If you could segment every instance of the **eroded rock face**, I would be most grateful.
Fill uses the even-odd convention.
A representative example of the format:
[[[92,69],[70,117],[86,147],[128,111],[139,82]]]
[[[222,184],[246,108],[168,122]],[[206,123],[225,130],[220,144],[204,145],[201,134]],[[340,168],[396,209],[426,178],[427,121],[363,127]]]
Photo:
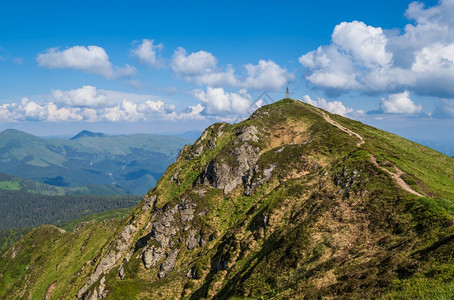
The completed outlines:
[[[153,224],[153,227],[151,233],[151,237],[155,239],[163,248],[171,247],[172,237],[176,235],[179,230],[178,226],[175,226],[176,220],[175,215],[178,210],[178,204],[170,208],[166,205],[163,209],[163,211],[157,213],[156,220]]]
[[[244,191],[244,195],[250,196],[256,188],[260,186],[269,181],[275,168],[275,165],[271,164],[264,168],[262,174],[264,175],[257,176],[258,171],[258,166],[256,166],[252,169],[249,170],[243,177]]]
[[[103,274],[107,274],[119,261],[122,257],[124,253],[128,250],[131,243],[132,234],[138,230],[134,225],[130,224],[125,226],[122,231],[117,237],[111,244],[108,249],[106,254],[102,257],[94,273],[92,273],[87,282],[79,291],[77,295],[78,298],[82,298],[87,291]],[[95,289],[94,293],[97,293]],[[88,295],[91,297],[94,295]]]
[[[158,276],[160,279],[163,278],[169,274],[173,269],[175,265],[179,251],[178,249],[174,249],[173,251],[169,253],[164,261],[161,266],[159,271]]]
[[[198,231],[194,229],[190,229],[189,232],[188,237],[186,241],[186,245],[189,250],[193,249],[194,248],[198,245],[198,239],[196,238],[197,232]]]
[[[210,162],[204,171],[199,177],[197,181],[199,183],[212,185],[212,187],[224,190],[224,194],[230,194],[237,186],[243,182],[243,177],[256,163],[259,157],[260,149],[247,143],[245,143],[233,149],[232,154],[235,159],[234,163],[220,162],[213,160]]]
[[[182,232],[189,230],[189,236],[186,241],[187,248],[191,249],[197,246],[200,240],[196,239],[198,231],[191,228],[191,222],[195,216],[196,208],[196,203],[187,198],[182,198],[178,204],[172,206],[166,205],[161,209],[154,212],[150,218],[150,222],[147,227],[151,227],[151,231],[146,235],[139,239],[136,244],[136,250],[143,248],[142,259],[145,267],[149,269],[155,267],[164,259],[162,263],[158,274],[159,278],[165,277],[173,268],[179,250],[175,252],[175,241],[178,235],[181,235],[178,239],[177,243],[182,241]]]
[[[252,125],[252,126],[243,127],[237,134],[238,140],[242,142],[253,141],[253,142],[257,142],[259,141],[259,137],[258,136],[259,132],[257,128],[256,127]]]
[[[142,210],[148,211],[152,209],[156,205],[157,201],[157,196],[155,195],[145,195],[143,199],[144,199],[144,205],[142,206]]]
[[[183,231],[185,231],[189,229],[190,225],[190,223],[194,217],[195,209],[196,205],[190,201],[184,198],[183,198],[178,205],[178,208],[180,216],[180,220],[183,226]]]
[[[179,187],[181,183],[180,181],[179,174],[181,170],[181,168],[179,168],[171,177],[170,179],[171,181],[176,183]]]
[[[152,245],[150,248],[145,249],[143,252],[142,258],[144,263],[144,266],[148,269],[153,267],[164,257],[165,253],[163,249],[159,247],[156,247]]]

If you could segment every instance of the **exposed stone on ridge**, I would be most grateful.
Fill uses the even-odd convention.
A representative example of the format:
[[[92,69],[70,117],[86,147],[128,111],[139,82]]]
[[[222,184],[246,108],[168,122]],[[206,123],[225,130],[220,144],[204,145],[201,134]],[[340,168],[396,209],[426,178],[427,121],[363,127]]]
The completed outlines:
[[[196,237],[197,233],[197,230],[193,229],[190,229],[188,235],[186,242],[186,245],[189,250],[193,249],[194,248],[198,245],[198,241]]]
[[[166,277],[173,269],[175,265],[177,258],[178,254],[180,250],[176,249],[169,253],[164,261],[161,265],[160,270],[158,274],[158,276],[160,279]]]
[[[212,160],[205,169],[196,182],[204,184],[208,184],[215,188],[222,189],[224,190],[224,194],[229,194],[243,181],[243,177],[249,169],[255,165],[259,157],[258,152],[259,154],[260,149],[247,143],[245,143],[233,149],[232,155],[235,159],[235,162],[231,164],[221,161]]]
[[[160,247],[156,247],[153,245],[151,245],[150,248],[145,249],[143,252],[142,258],[144,263],[144,266],[149,269],[153,267],[164,257],[165,253]]]
[[[259,141],[259,137],[257,136],[259,132],[256,127],[252,125],[253,126],[247,126],[242,128],[237,134],[239,141],[243,142],[250,141],[257,142]]]
[[[130,224],[125,226],[122,231],[117,237],[111,244],[108,249],[106,254],[102,257],[94,273],[92,273],[87,282],[77,293],[77,297],[80,298],[85,294],[92,284],[96,282],[102,275],[108,273],[117,263],[121,258],[126,250],[129,248],[131,241],[131,236],[137,229],[134,225]]]

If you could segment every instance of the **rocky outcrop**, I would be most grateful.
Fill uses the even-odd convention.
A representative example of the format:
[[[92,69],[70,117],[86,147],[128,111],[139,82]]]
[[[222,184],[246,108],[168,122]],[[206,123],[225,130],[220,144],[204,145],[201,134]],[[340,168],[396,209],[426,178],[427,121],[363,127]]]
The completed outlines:
[[[188,235],[186,242],[186,245],[189,250],[193,249],[194,248],[198,245],[198,239],[196,238],[197,234],[197,230],[195,229],[190,229]]]
[[[247,143],[245,143],[233,149],[231,155],[236,160],[232,163],[222,161],[212,160],[205,169],[203,173],[198,177],[197,183],[208,184],[217,189],[223,189],[225,194],[231,193],[237,186],[243,182],[243,178],[250,169],[254,167],[259,157],[260,148],[251,145]]]
[[[162,210],[157,212],[151,218],[156,220],[152,223],[151,237],[157,241],[164,249],[168,247],[173,248],[173,242],[172,238],[176,235],[180,228],[176,224],[176,216],[175,216],[178,211],[178,205],[175,205],[169,208],[169,205],[165,205]]]
[[[181,168],[179,168],[171,177],[170,179],[171,181],[176,183],[178,187],[179,185],[180,187],[181,182],[180,181],[179,174],[181,170]]]
[[[169,272],[171,272],[176,264],[177,258],[179,251],[178,249],[174,249],[173,251],[169,253],[164,261],[161,265],[160,270],[158,274],[158,278],[163,278],[167,276]]]
[[[181,224],[183,225],[183,231],[185,231],[189,229],[190,225],[190,223],[194,217],[196,206],[196,204],[192,202],[185,198],[183,198],[178,205],[178,212],[179,210]]]
[[[113,269],[113,268],[119,261],[123,257],[124,253],[128,250],[131,243],[132,234],[138,230],[134,225],[130,224],[125,226],[122,231],[117,237],[111,244],[108,249],[106,254],[102,257],[97,266],[94,273],[92,273],[87,282],[79,291],[77,295],[78,298],[82,298],[89,288],[104,274],[106,274]],[[90,295],[85,295],[84,299],[90,299]]]
[[[240,142],[249,142],[247,141],[258,142],[259,140],[259,132],[257,128],[255,126],[251,125],[252,126],[247,126],[240,129],[237,133],[237,137]]]
[[[164,250],[160,247],[155,247],[153,245],[143,251],[143,255],[142,255],[145,268],[149,269],[153,267],[163,258],[165,254]]]
[[[180,235],[179,241],[180,241],[182,232],[189,230],[186,245],[190,250],[197,246],[200,240],[196,239],[198,231],[194,229],[190,229],[192,221],[194,217],[196,209],[196,204],[187,198],[182,198],[178,204],[170,206],[166,205],[161,209],[152,214],[149,225],[145,228],[151,227],[151,232],[137,241],[136,246],[136,250],[143,248],[142,254],[142,258],[145,268],[150,269],[156,267],[161,263],[160,270],[158,274],[159,278],[165,277],[173,268],[179,250],[174,249],[177,236]]]
[[[157,202],[157,196],[152,194],[148,194],[143,197],[144,203],[143,207],[142,205],[142,210],[148,211],[152,209],[153,209]]]
[[[350,195],[352,188],[355,185],[359,184],[359,180],[361,172],[361,170],[356,170],[356,169],[350,172],[348,172],[347,168],[344,167],[342,171],[337,173],[334,178],[334,183],[336,186],[340,186],[339,194],[340,193],[342,193],[344,197],[350,197]]]
[[[248,170],[248,171],[243,177],[244,191],[244,195],[248,196],[252,195],[253,191],[260,186],[269,181],[275,168],[275,164],[270,164],[265,168],[263,169],[260,175],[256,175],[259,173],[258,166],[256,166],[252,169]]]

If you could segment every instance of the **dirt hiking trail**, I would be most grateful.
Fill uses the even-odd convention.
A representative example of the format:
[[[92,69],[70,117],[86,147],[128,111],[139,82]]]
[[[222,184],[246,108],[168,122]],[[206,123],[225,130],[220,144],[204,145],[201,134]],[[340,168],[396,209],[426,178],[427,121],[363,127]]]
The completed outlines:
[[[379,165],[375,157],[371,153],[370,155],[371,161],[375,166],[389,174],[392,177],[399,187],[408,192],[423,198],[424,196],[411,188],[401,177],[405,173],[390,162],[389,163],[393,166],[396,171],[395,173]],[[365,141],[362,136],[355,132],[341,125],[333,120],[323,111],[319,110],[326,121],[331,124],[337,127],[351,136],[356,136],[359,140],[356,147],[359,147],[366,142]]]

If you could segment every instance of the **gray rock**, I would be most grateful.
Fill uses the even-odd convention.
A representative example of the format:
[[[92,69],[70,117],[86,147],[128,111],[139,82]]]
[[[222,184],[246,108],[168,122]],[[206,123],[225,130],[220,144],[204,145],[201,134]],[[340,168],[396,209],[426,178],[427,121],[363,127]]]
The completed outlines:
[[[243,182],[243,177],[248,171],[257,161],[259,157],[258,153],[260,149],[247,143],[245,143],[233,149],[232,154],[237,161],[231,166],[226,163],[213,160],[207,166],[204,171],[199,177],[197,181],[199,183],[206,184],[210,184],[212,187],[224,190],[224,194],[230,194],[237,186]]]
[[[173,269],[176,263],[176,261],[179,251],[180,250],[176,249],[169,253],[163,263],[161,264],[159,273],[158,274],[158,278],[161,278],[159,279],[166,277]]]
[[[208,142],[208,144],[209,148],[214,149],[215,149],[217,144],[216,145],[217,139],[214,135],[213,138],[212,136]]]
[[[189,230],[188,236],[186,241],[186,245],[189,250],[193,249],[194,248],[198,245],[198,241],[196,237],[197,233],[197,230],[193,229]]]
[[[179,160],[183,158],[184,154],[190,147],[189,145],[184,145],[180,151],[178,155],[177,160]]]
[[[257,142],[259,141],[259,137],[257,136],[259,133],[256,127],[252,125],[252,126],[243,127],[237,134],[239,140],[242,142],[250,141]]]
[[[206,241],[203,234],[201,234],[200,237],[199,241],[199,245],[202,247],[206,245]]]
[[[123,265],[121,265],[119,269],[119,273],[118,274],[120,279],[123,280],[125,276],[125,273]]]
[[[200,156],[203,152],[204,148],[203,145],[200,145],[193,151],[192,156],[194,158]]]
[[[130,237],[131,239],[131,234],[135,232],[136,231],[136,227],[134,225],[130,224],[130,225],[125,226],[120,234],[122,238],[126,241],[129,241]]]
[[[142,258],[145,268],[149,269],[153,267],[163,258],[165,254],[164,249],[163,251],[161,247],[157,248],[152,245],[148,248],[143,251]]]
[[[171,208],[168,208],[166,204],[161,212],[157,214],[157,220],[153,223],[153,227],[151,232],[151,236],[158,241],[160,245],[164,248],[170,247],[171,238],[176,235],[180,228],[176,224],[175,214],[178,210],[178,204]]]
[[[186,231],[189,227],[192,220],[194,216],[195,210],[195,204],[184,198],[180,201],[180,202],[178,206],[178,210],[180,214],[180,220],[183,225],[183,231]]]
[[[271,164],[266,167],[268,168],[263,169],[263,176],[255,176],[258,172],[257,168],[259,166],[255,166],[251,171],[250,169],[243,177],[244,191],[244,195],[250,196],[256,188],[260,186],[269,181],[275,168],[275,165]]]
[[[144,205],[142,206],[142,210],[147,211],[153,209],[157,202],[157,196],[155,195],[150,195],[148,194],[143,197],[144,201]]]
[[[194,267],[190,268],[187,273],[186,276],[187,278],[192,279],[199,279],[199,277],[196,270],[196,269],[195,265]]]
[[[176,183],[178,187],[179,186],[180,186],[179,174],[181,170],[181,168],[179,168],[171,177],[170,179],[171,181]]]
[[[209,133],[209,132],[211,129],[209,126],[202,134],[198,142],[200,142],[204,140],[205,140]]]
[[[132,235],[137,229],[134,225],[130,224],[130,225],[125,226],[121,233],[117,237],[110,245],[105,255],[101,259],[94,272],[92,273],[87,282],[77,293],[77,297],[81,298],[94,283],[104,274],[108,273],[117,263],[128,249],[131,243]]]

